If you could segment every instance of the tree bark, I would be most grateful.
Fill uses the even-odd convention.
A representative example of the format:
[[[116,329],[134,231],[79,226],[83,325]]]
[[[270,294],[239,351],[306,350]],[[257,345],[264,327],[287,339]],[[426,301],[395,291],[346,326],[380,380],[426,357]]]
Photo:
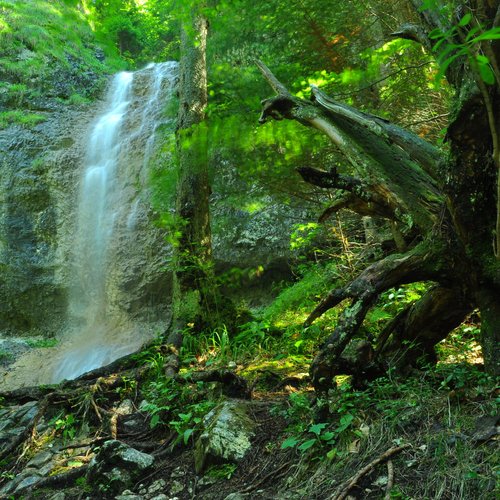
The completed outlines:
[[[191,25],[183,27],[181,38],[181,50],[178,122],[176,136],[177,143],[178,175],[176,198],[176,211],[178,239],[174,252],[173,299],[173,319],[168,341],[179,349],[182,343],[182,333],[189,325],[199,329],[204,321],[207,298],[210,288],[209,283],[212,277],[211,262],[211,237],[209,211],[209,185],[206,140],[203,124],[207,103],[206,46],[208,24],[204,16],[194,15]]]

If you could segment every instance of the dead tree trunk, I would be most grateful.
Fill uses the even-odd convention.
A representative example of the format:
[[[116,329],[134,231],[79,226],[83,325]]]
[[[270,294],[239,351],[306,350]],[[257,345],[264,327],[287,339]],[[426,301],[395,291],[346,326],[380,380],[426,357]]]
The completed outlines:
[[[435,286],[417,302],[390,322],[374,347],[373,374],[380,373],[389,362],[401,367],[414,363],[423,356],[430,360],[434,357],[434,347],[476,307],[480,310],[483,336],[482,344],[486,367],[492,373],[500,373],[499,347],[500,333],[500,264],[494,255],[492,243],[495,238],[497,169],[494,160],[495,150],[489,114],[494,109],[496,123],[500,123],[499,85],[489,87],[487,101],[481,90],[481,81],[475,87],[473,75],[463,60],[449,71],[452,83],[457,89],[457,99],[447,136],[452,152],[447,155],[414,134],[376,116],[364,113],[330,98],[314,86],[310,102],[295,97],[274,76],[264,64],[258,63],[260,70],[278,95],[264,101],[260,121],[292,119],[326,134],[348,161],[355,176],[340,175],[336,172],[302,168],[298,171],[306,181],[321,187],[337,189],[344,193],[331,210],[347,207],[363,215],[376,214],[415,229],[419,234],[418,242],[403,253],[391,255],[371,265],[345,288],[332,290],[318,305],[306,321],[307,326],[329,309],[346,300],[351,301],[341,315],[333,334],[324,342],[311,366],[311,374],[317,389],[326,389],[345,364],[342,354],[358,331],[366,315],[381,293],[390,288],[406,283],[421,281],[434,282]],[[499,10],[491,9],[480,20],[486,29],[500,22],[500,15]],[[419,33],[442,27],[431,23],[444,22],[424,10],[424,24]]]

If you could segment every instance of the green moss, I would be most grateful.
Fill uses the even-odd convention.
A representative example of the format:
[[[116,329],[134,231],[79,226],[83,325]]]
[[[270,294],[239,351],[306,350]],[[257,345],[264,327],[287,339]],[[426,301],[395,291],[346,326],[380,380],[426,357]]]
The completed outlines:
[[[12,124],[16,124],[28,128],[32,127],[39,123],[45,121],[45,117],[42,115],[36,113],[32,113],[20,110],[10,110],[12,111],[0,112],[0,129],[5,128]]]

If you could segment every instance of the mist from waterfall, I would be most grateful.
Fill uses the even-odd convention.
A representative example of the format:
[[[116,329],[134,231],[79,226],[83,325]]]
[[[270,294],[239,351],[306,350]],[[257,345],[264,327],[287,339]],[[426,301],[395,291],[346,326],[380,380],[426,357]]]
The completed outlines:
[[[74,378],[87,371],[104,365],[138,348],[145,339],[136,329],[126,311],[121,309],[115,288],[128,286],[118,283],[115,268],[130,247],[137,244],[135,232],[139,223],[139,216],[147,210],[145,200],[140,198],[144,173],[127,171],[131,150],[140,151],[140,168],[145,170],[154,151],[156,129],[165,121],[165,104],[172,94],[176,77],[177,63],[151,64],[137,72],[121,72],[115,76],[110,86],[102,114],[95,122],[89,135],[86,158],[80,183],[73,248],[74,253],[71,268],[73,283],[70,292],[68,309],[71,331],[69,335],[70,347],[66,349],[53,373],[53,382]]]

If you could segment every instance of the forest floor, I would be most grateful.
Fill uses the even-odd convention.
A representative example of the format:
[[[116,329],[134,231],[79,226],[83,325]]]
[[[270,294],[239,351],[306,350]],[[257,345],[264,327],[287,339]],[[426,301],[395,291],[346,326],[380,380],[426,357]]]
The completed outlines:
[[[494,380],[487,376],[479,365],[455,360],[401,379],[396,377],[379,380],[360,390],[351,388],[347,377],[338,377],[338,388],[318,399],[308,381],[308,358],[263,355],[238,365],[224,357],[197,356],[184,365],[177,380],[168,380],[161,374],[166,355],[165,347],[157,343],[138,355],[129,357],[73,381],[4,393],[0,413],[0,450],[1,468],[0,498],[45,498],[57,500],[80,498],[157,499],[299,499],[392,499],[498,499],[499,429],[499,389]],[[196,443],[203,431],[205,415],[227,398],[227,379],[221,382],[220,374],[230,372],[247,381],[253,393],[245,408],[254,425],[250,448],[240,461],[218,460],[196,473]],[[153,467],[113,486],[96,482],[88,467],[109,439],[116,439],[155,458]],[[205,378],[195,380],[201,372]]]

